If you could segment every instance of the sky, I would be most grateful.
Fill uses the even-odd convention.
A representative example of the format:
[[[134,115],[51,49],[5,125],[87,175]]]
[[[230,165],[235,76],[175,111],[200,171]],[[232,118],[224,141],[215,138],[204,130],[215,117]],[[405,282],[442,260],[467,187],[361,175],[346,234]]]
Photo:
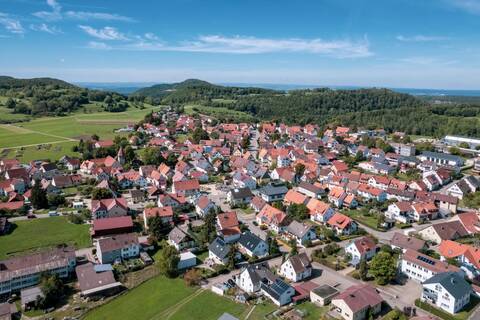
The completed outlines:
[[[480,0],[191,0],[149,1],[89,0],[0,0],[0,74],[24,78],[35,77],[53,77],[74,82],[177,82],[191,77],[218,83],[239,83],[309,84],[313,85],[451,89],[480,89]]]

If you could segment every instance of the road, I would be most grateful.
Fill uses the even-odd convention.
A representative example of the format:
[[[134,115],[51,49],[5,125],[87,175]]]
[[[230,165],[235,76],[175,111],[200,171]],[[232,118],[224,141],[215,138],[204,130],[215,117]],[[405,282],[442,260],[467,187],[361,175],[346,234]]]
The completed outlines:
[[[248,150],[249,150],[254,157],[255,158],[257,158],[258,150],[259,144],[258,146],[258,141],[260,134],[258,130],[259,129],[255,129],[250,131],[251,136],[250,137],[250,145]]]

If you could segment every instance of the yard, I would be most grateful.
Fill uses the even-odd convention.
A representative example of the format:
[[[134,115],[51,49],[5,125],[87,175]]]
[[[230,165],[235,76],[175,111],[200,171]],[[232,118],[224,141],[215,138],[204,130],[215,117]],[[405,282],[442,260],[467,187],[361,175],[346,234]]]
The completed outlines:
[[[88,225],[76,225],[71,223],[64,217],[51,217],[47,218],[39,218],[31,220],[19,221],[15,222],[13,231],[9,234],[0,237],[0,259],[4,259],[11,255],[17,255],[24,252],[36,250],[43,248],[50,247],[65,243],[80,248],[87,247],[91,245]]]
[[[356,221],[373,229],[380,231],[385,231],[385,230],[378,228],[377,224],[378,222],[377,215],[373,213],[368,212],[368,210],[364,208],[360,208],[362,209],[344,210],[341,212],[343,213],[351,218]]]
[[[444,311],[425,302],[423,302],[418,299],[415,301],[415,305],[437,316],[442,319],[447,320],[464,320],[468,319],[480,301],[480,298],[476,297],[477,296],[472,296],[469,303],[463,310],[459,312],[454,315],[452,315]]]

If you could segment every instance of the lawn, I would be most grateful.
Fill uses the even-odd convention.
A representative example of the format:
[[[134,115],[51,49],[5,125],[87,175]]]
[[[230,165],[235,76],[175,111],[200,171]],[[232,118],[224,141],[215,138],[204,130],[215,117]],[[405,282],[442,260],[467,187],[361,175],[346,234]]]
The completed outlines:
[[[70,140],[65,142],[58,143],[52,144],[44,144],[40,146],[34,146],[21,148],[11,149],[4,149],[4,153],[2,156],[9,158],[15,158],[19,160],[24,163],[28,162],[32,160],[44,160],[49,159],[52,161],[58,160],[65,155],[74,157],[78,157],[81,155],[77,152],[72,151],[72,147],[78,143]]]
[[[377,227],[377,221],[378,223],[377,216],[374,214],[368,213],[366,209],[355,209],[351,210],[343,210],[342,213],[343,213],[351,218],[356,221],[373,229],[380,231],[386,231]]]
[[[77,248],[89,247],[91,244],[88,225],[76,225],[68,222],[65,217],[51,217],[49,218],[39,218],[31,220],[27,220],[14,222],[15,227],[11,233],[0,237],[0,259],[4,259],[10,255],[17,255],[23,252],[36,250],[43,248],[50,247],[65,243],[73,245]]]
[[[15,126],[11,125],[0,125],[0,148],[5,148],[26,145],[45,143],[56,141],[61,141],[67,139],[58,138],[46,135],[41,134]]]
[[[87,313],[84,319],[89,320],[94,320],[113,319],[120,320],[124,319],[147,320],[160,319],[187,320],[191,319],[214,320],[219,318],[223,313],[227,312],[243,320],[252,308],[252,306],[236,303],[229,299],[221,297],[208,290],[187,287],[184,283],[182,279],[170,279],[160,276],[148,281],[135,288],[106,304]],[[272,303],[264,303],[256,306],[249,318],[251,320],[257,320],[264,319],[264,316],[277,308]]]
[[[463,310],[459,312],[454,315],[448,313],[442,310],[437,307],[425,302],[420,301],[420,299],[415,300],[415,305],[445,320],[464,320],[468,319],[480,301],[480,298],[476,297],[477,296],[472,296],[469,303]]]

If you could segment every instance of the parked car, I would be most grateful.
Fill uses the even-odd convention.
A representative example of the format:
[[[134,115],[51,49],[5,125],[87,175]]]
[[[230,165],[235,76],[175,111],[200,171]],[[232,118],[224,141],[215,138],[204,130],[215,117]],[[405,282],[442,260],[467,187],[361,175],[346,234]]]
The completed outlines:
[[[49,211],[48,215],[51,217],[55,216],[59,216],[60,215],[56,212],[58,211]]]
[[[34,214],[28,214],[27,217],[28,219],[32,219],[36,218],[36,215]]]

